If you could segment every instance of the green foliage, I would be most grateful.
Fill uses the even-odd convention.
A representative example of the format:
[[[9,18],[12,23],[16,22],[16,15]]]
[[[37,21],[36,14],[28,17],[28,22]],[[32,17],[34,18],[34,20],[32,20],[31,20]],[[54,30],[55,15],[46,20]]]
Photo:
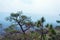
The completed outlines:
[[[56,35],[56,33],[54,29],[52,29],[50,30],[53,35]]]
[[[23,20],[28,18],[26,17],[28,16],[23,15],[21,17]]]
[[[52,24],[46,24],[45,28],[44,28],[44,22],[45,22],[45,20],[43,16],[40,20],[38,20],[37,22],[32,22],[31,19],[25,15],[22,15],[22,12],[17,12],[17,13],[11,13],[10,16],[6,18],[7,20],[11,21],[11,22],[14,21],[14,25],[12,24],[12,25],[10,25],[8,28],[5,29],[6,34],[7,33],[5,36],[4,40],[40,40],[41,39],[41,40],[55,40],[56,37],[56,35],[57,37],[60,37],[59,35],[58,36],[54,28],[54,29]],[[32,26],[33,27],[35,26],[35,27],[41,28],[39,29],[39,32],[38,31],[30,31],[30,30],[28,30]],[[20,31],[18,31],[14,29],[18,24],[22,30],[21,34]],[[26,26],[26,30],[23,29],[24,24]],[[58,23],[60,23],[60,21],[57,21]],[[26,33],[27,30],[29,31],[29,33],[28,32]],[[45,32],[45,30],[47,31]],[[8,34],[9,32],[10,34]],[[44,29],[47,28],[47,29]],[[47,30],[47,29],[49,29]],[[1,25],[1,24],[0,25]],[[17,33],[18,32],[18,33]]]
[[[45,21],[44,17],[42,17],[41,20],[42,23],[46,22]]]
[[[60,23],[60,21],[55,21],[58,23]]]
[[[56,31],[54,30],[52,30],[52,34],[56,35]]]
[[[2,24],[0,24],[0,29],[2,26]]]
[[[41,21],[40,20],[36,22],[36,26],[39,27],[41,26]]]
[[[51,23],[49,29],[53,29],[53,25]]]
[[[49,24],[45,25],[46,28],[50,27],[49,26]]]
[[[11,16],[14,17],[18,17],[19,15],[19,13],[11,13]]]
[[[17,26],[13,24],[11,25],[7,28],[4,30],[7,32],[11,32],[16,30],[14,28]]]

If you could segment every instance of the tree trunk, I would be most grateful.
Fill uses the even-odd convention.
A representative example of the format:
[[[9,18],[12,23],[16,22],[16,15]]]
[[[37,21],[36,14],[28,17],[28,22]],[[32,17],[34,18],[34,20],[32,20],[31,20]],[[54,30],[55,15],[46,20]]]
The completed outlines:
[[[24,40],[26,40],[25,33],[25,32],[21,24],[18,22],[19,25],[22,31],[24,36]]]
[[[43,40],[43,35],[44,37],[43,32],[43,23],[41,26],[41,39],[39,40]]]

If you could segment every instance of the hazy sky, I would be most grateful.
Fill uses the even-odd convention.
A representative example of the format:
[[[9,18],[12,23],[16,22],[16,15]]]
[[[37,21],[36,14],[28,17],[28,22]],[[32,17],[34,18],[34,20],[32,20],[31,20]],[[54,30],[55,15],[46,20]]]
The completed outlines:
[[[6,14],[8,14],[8,13],[4,13],[5,12],[16,12],[21,10],[27,15],[31,16],[33,20],[34,18],[35,20],[41,18],[39,17],[43,16],[48,20],[50,20],[50,22],[55,21],[57,20],[55,19],[59,19],[60,7],[60,0],[0,0],[0,13],[1,11],[0,15],[2,17],[1,15],[4,15],[2,13],[2,11],[6,17]]]

